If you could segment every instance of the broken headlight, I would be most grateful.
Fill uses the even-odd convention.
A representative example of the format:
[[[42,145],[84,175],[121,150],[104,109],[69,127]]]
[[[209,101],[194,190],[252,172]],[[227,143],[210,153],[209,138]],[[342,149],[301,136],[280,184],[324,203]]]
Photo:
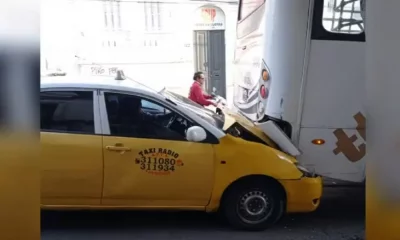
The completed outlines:
[[[302,171],[303,177],[305,177],[312,178],[317,177],[317,176],[314,171],[311,171],[305,167],[300,165],[300,164],[297,163],[295,164],[297,168],[301,173]]]

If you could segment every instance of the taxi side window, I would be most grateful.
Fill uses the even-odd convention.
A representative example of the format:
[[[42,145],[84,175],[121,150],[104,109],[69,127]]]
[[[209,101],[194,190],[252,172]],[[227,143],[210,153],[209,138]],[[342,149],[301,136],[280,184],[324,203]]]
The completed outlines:
[[[166,112],[170,110],[168,110],[159,105],[153,103],[149,101],[143,99],[141,100],[142,110],[150,112],[166,113]]]
[[[142,138],[159,139],[183,141],[186,141],[185,134],[186,129],[190,126],[189,121],[185,121],[182,118],[182,117],[159,104],[149,100],[129,95],[114,93],[105,93],[105,99],[111,135],[116,136]],[[180,124],[176,124],[177,121],[186,123],[186,125]],[[172,124],[171,120],[176,119],[176,121]]]
[[[40,121],[41,127],[41,131],[52,132],[59,132],[83,134],[95,134],[94,119],[93,96],[93,91],[47,91],[45,92],[41,92],[40,97],[40,105],[41,117]]]

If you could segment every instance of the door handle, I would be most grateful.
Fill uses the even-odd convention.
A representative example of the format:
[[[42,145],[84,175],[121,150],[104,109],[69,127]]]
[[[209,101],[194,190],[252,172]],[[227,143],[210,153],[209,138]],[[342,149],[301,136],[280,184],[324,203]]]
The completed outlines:
[[[106,149],[112,151],[129,151],[132,149],[127,147],[111,146],[106,146]]]
[[[124,154],[126,152],[131,151],[131,148],[120,146],[106,146],[106,148],[108,151],[112,151],[121,152],[121,154]]]

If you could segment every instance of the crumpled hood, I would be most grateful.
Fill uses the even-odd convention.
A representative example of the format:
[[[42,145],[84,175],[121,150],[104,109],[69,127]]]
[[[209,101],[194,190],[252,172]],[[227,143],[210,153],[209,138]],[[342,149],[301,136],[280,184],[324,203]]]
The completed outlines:
[[[301,155],[301,151],[296,147],[288,136],[272,121],[268,121],[260,123],[254,123],[239,113],[237,113],[229,109],[224,109],[225,119],[224,131],[225,131],[234,124],[237,123],[266,143],[270,146],[294,157]]]
[[[230,128],[233,124],[237,123],[239,124],[247,130],[262,140],[270,146],[274,148],[276,148],[277,147],[275,143],[258,127],[252,122],[243,116],[227,108],[223,109],[223,110],[225,117],[225,124],[224,122],[223,130],[225,131]]]

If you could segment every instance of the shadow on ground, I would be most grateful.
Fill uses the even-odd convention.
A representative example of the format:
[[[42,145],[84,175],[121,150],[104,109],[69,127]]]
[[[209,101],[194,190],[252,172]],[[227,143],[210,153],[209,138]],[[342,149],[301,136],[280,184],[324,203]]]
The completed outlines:
[[[171,232],[176,231],[180,233],[185,232],[196,232],[196,235],[206,232],[230,232],[235,233],[218,217],[214,214],[209,214],[198,212],[146,212],[124,211],[73,211],[69,212],[53,211],[43,211],[41,220],[42,226],[42,237],[48,234],[55,237],[55,233],[66,234],[66,232],[73,234],[75,240],[78,232],[130,232],[133,234],[138,231],[145,235],[149,235],[165,231]],[[325,188],[324,197],[319,208],[316,212],[305,214],[291,214],[285,217],[273,227],[264,233],[264,235],[268,233],[272,239],[314,239],[361,239],[364,234],[365,204],[364,189],[358,188]],[[197,236],[200,238],[181,238],[184,239],[202,239],[206,237]],[[66,238],[56,238],[52,237],[47,239],[68,239]],[[260,239],[254,235],[255,237],[250,239]],[[262,233],[257,233],[260,238]],[[219,237],[228,237],[226,235]],[[144,237],[142,239],[148,239]]]

